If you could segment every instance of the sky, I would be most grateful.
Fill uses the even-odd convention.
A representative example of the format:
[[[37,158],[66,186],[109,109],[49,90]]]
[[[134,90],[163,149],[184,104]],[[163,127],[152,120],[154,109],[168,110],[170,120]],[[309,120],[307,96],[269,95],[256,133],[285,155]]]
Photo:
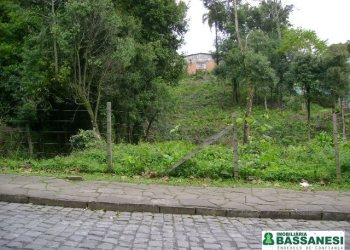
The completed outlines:
[[[305,29],[310,29],[316,31],[317,35],[323,40],[327,40],[327,44],[339,43],[343,43],[350,39],[350,0],[282,0],[283,4],[294,4],[294,10],[290,17],[291,24],[295,27],[301,27]],[[188,31],[185,37],[185,43],[179,51],[185,54],[190,54],[213,51],[214,47],[213,45],[215,36],[214,33],[214,29],[211,31],[207,23],[203,24],[202,19],[203,14],[207,12],[202,3],[202,0],[183,0],[188,4],[189,8],[187,15],[187,18],[189,22]]]

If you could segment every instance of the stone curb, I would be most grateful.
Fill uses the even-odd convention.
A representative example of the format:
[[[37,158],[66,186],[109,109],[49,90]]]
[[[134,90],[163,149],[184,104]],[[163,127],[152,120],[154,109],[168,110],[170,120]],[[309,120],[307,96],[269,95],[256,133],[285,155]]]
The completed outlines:
[[[231,217],[258,218],[285,219],[317,220],[346,221],[350,221],[350,212],[348,213],[325,211],[294,211],[278,210],[264,211],[242,210],[218,208],[204,207],[178,206],[170,206],[146,204],[136,204],[114,203],[94,201],[86,201],[70,200],[57,198],[35,197],[23,195],[0,194],[0,201],[4,202],[23,203],[30,203],[36,205],[58,206],[76,208],[87,208],[93,210],[102,210],[126,212],[149,212],[153,213],[176,214],[201,215]]]

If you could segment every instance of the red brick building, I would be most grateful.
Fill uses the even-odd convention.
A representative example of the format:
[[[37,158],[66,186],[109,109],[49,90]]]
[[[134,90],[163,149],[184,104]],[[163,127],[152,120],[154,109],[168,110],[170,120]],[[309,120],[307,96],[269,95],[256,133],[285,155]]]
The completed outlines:
[[[199,53],[195,54],[187,55],[185,58],[187,62],[187,73],[190,75],[196,74],[198,70],[199,71],[203,71],[210,72],[216,67],[216,64],[211,54],[207,53]]]

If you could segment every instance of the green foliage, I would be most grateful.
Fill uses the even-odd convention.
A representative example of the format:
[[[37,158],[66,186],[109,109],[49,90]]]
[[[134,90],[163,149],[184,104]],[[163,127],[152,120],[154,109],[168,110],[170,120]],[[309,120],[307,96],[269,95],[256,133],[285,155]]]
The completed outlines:
[[[146,0],[142,1],[116,0],[79,0],[57,1],[25,1],[5,0],[0,2],[0,119],[3,127],[14,126],[7,120],[14,119],[21,120],[15,125],[36,128],[45,128],[45,121],[53,107],[84,107],[88,112],[93,131],[81,131],[70,139],[74,150],[71,155],[26,162],[33,170],[61,172],[104,173],[106,168],[106,154],[104,144],[97,139],[98,128],[105,119],[104,102],[112,101],[114,131],[116,142],[142,143],[135,145],[121,143],[114,146],[114,172],[118,175],[166,175],[169,167],[210,136],[220,131],[232,122],[231,113],[237,113],[238,135],[242,138],[242,124],[249,123],[251,130],[251,145],[240,145],[240,173],[243,180],[252,175],[267,181],[298,181],[302,178],[312,181],[326,180],[332,182],[335,176],[333,144],[331,134],[331,111],[320,106],[329,107],[331,98],[334,104],[338,97],[344,98],[349,90],[349,45],[332,45],[326,51],[324,41],[320,40],[313,31],[289,28],[288,20],[291,8],[272,1],[261,1],[255,7],[238,1],[238,17],[243,49],[238,48],[232,8],[222,1],[212,0],[203,1],[209,12],[207,17],[209,25],[215,25],[217,31],[225,33],[223,39],[217,39],[217,58],[223,58],[216,71],[220,81],[211,74],[202,73],[179,82],[184,68],[184,59],[177,52],[186,31],[186,4],[181,1]],[[232,178],[232,135],[202,151],[171,174],[180,177],[210,178],[218,180]],[[0,146],[11,149],[7,154],[15,157],[26,156],[26,133],[11,144],[1,142],[9,137],[0,133]],[[340,142],[343,177],[347,182],[350,177],[350,166],[349,143]],[[306,128],[302,107],[302,98],[306,98],[309,126],[313,139],[305,143]],[[244,118],[244,110],[239,105],[245,102],[247,93],[254,102],[254,115]],[[0,159],[0,166],[18,169],[26,161]],[[269,106],[277,105],[282,109],[263,109],[258,106],[264,99]],[[43,114],[38,112],[42,107],[49,112]],[[155,141],[151,145],[141,141]],[[22,152],[13,154],[16,149]]]
[[[243,69],[244,75],[243,79],[248,85],[252,85],[259,89],[259,87],[264,87],[264,85],[270,84],[274,85],[277,81],[275,72],[270,63],[267,57],[260,53],[256,53],[251,51],[247,51],[243,56]]]
[[[334,151],[331,144],[330,135],[322,133],[309,144],[305,145],[281,147],[269,141],[254,141],[249,145],[240,146],[240,175],[242,179],[247,179],[252,175],[265,181],[299,182],[302,178],[314,182],[322,180],[332,182],[335,176],[334,159]],[[117,145],[113,148],[114,164],[113,170],[115,174],[129,176],[151,174],[155,176],[162,176],[168,172],[170,166],[195,147],[195,145],[179,141],[170,141],[170,142],[150,144],[142,142],[138,145],[122,144]],[[213,145],[202,151],[175,171],[171,176],[183,177],[221,179],[233,178],[232,166],[232,152],[230,148],[218,145]],[[35,161],[30,162],[31,168],[38,171],[43,170],[49,172],[68,172],[72,171],[84,173],[104,173],[106,168],[106,153],[104,147],[91,147],[81,151],[75,151],[69,157],[58,156],[52,159]],[[345,181],[350,181],[349,157],[346,153],[350,148],[349,144],[341,143],[342,167]],[[0,167],[19,168],[23,161],[11,161],[4,159],[0,159]]]
[[[187,25],[186,18],[187,5],[182,1],[169,0],[171,1],[156,0],[132,1],[126,0],[122,0],[120,1],[116,1],[116,7],[126,13],[133,16],[140,25],[140,29],[135,35],[135,39],[142,44],[151,44],[153,48],[150,50],[144,47],[140,52],[140,57],[144,53],[151,51],[156,54],[153,60],[153,67],[155,67],[155,71],[156,77],[162,77],[167,83],[176,84],[181,76],[184,66],[184,60],[176,51],[182,43]],[[136,65],[139,67],[144,67],[142,66]]]
[[[283,30],[283,36],[282,42],[280,46],[279,51],[283,53],[289,54],[289,55],[297,53],[313,53],[320,54],[324,52],[327,48],[326,43],[317,37],[316,32],[311,30],[304,30],[300,28],[296,29],[289,28]]]
[[[306,128],[303,115],[291,110],[273,110],[267,111],[257,107],[255,113],[251,120],[252,134],[252,142],[249,146],[240,144],[239,152],[240,156],[240,176],[244,181],[252,175],[264,181],[298,182],[303,178],[315,183],[321,179],[325,181],[333,182],[335,176],[334,157],[334,152],[331,134],[331,110],[312,105],[315,123],[313,129],[314,139],[310,142],[305,142]],[[196,81],[189,79],[185,80],[171,90],[176,102],[175,108],[170,115],[167,126],[162,137],[156,140],[183,139],[182,141],[173,141],[149,143],[142,142],[137,145],[125,144],[118,144],[113,147],[113,169],[115,174],[119,176],[165,176],[171,165],[198,146],[187,141],[199,143],[232,122],[231,117],[232,110],[228,104],[230,92],[227,86],[214,84],[211,79]],[[106,169],[106,146],[99,143],[89,143],[94,140],[94,134],[89,131],[83,131],[81,137],[75,137],[78,145],[88,145],[84,150],[75,150],[70,156],[60,156],[50,159],[30,161],[31,168],[35,171],[43,171],[51,173],[87,173],[91,174],[104,173]],[[232,178],[232,137],[228,136],[217,145],[210,146],[196,155],[177,169],[171,176],[190,179],[195,178],[208,178],[219,181]],[[340,146],[342,169],[345,181],[349,181],[350,173],[349,143],[342,142]],[[0,166],[16,169],[21,167],[26,160],[15,160],[0,159]],[[242,137],[243,109],[236,107],[240,127],[239,136]],[[157,135],[162,132],[159,123]]]
[[[227,20],[227,12],[225,8],[225,3],[220,1],[207,0],[203,0],[203,2],[204,6],[208,9],[208,13],[207,13],[203,15],[203,22],[208,22],[209,27],[211,28],[215,25],[215,29],[222,31],[224,29],[224,25]]]
[[[347,49],[346,44],[335,44],[330,46],[322,58],[322,62],[324,69],[322,82],[323,90],[327,96],[329,96],[334,105],[334,104],[338,98],[343,98],[349,93],[350,89],[350,65],[348,61],[349,59],[350,53]]]
[[[172,105],[168,93],[168,85],[176,85],[183,73],[184,67],[184,58],[176,52],[183,41],[183,36],[186,29],[186,5],[181,1],[115,1],[111,0],[91,1],[70,0],[66,1],[26,1],[4,0],[0,4],[0,119],[15,118],[37,124],[41,122],[37,110],[42,109],[82,106],[89,113],[91,124],[85,124],[99,133],[102,104],[113,99],[114,116],[117,123],[125,123],[128,130],[118,135],[123,140],[132,133],[132,142],[137,142],[147,135],[141,133],[143,129],[131,129],[145,124],[152,124]],[[119,132],[123,128],[114,128]]]
[[[80,150],[92,147],[92,146],[96,146],[97,143],[101,142],[100,140],[94,131],[90,130],[79,130],[78,134],[71,136],[70,141],[71,144],[73,149]]]
[[[320,58],[315,56],[312,54],[308,54],[298,53],[291,64],[290,68],[293,79],[296,85],[302,88],[305,93],[305,98],[310,98],[317,93],[317,89],[318,91],[321,87],[319,83],[321,70],[320,65]]]
[[[30,31],[37,28],[39,22],[32,11],[24,9],[18,1],[5,0],[0,2],[0,118],[7,119],[11,116],[14,117],[16,112],[20,112],[25,113],[26,107],[21,111],[22,105],[26,105],[28,101],[33,101],[33,99],[38,99],[38,95],[33,95],[27,81],[23,81],[23,75],[25,75],[26,69],[24,61],[26,60],[27,54],[26,45],[29,38]],[[34,67],[35,63],[31,66]]]
[[[252,5],[241,1],[237,1],[238,7],[238,17],[239,29],[241,33],[242,37],[248,34],[252,30],[260,30],[268,34],[272,38],[278,38],[277,29],[278,25],[282,29],[290,26],[289,21],[289,16],[292,11],[293,7],[292,5],[288,5],[284,6],[279,2],[269,1],[263,0],[257,5]],[[226,2],[218,0],[203,0],[205,6],[210,10],[207,2],[216,2],[223,3],[226,8],[225,10],[229,18],[227,18],[223,26],[226,33],[230,34],[233,38],[235,36],[234,21],[234,13],[232,13],[232,5],[228,9]],[[279,14],[277,19],[276,14]]]
[[[174,100],[173,109],[161,120],[155,123],[154,132],[157,141],[172,140],[184,140],[196,143],[202,142],[206,138],[218,132],[231,122],[230,117],[230,96],[227,89],[222,85],[215,84],[215,78],[211,75],[205,75],[203,80],[196,80],[196,76],[187,78],[180,82],[178,86],[175,86],[170,89],[170,94]]]

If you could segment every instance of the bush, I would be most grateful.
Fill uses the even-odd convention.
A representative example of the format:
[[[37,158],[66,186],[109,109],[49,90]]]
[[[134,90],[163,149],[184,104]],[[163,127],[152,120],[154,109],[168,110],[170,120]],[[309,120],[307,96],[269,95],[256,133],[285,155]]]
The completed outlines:
[[[241,145],[240,150],[239,171],[241,179],[247,179],[251,175],[266,181],[298,182],[302,179],[306,179],[313,183],[321,180],[333,182],[335,178],[334,150],[330,142],[329,135],[321,134],[312,141],[301,145],[291,145],[284,147],[269,141],[261,142],[254,141],[249,145]],[[137,145],[125,144],[118,144],[113,147],[113,169],[115,174],[129,176],[151,173],[158,177],[167,174],[172,165],[196,147],[195,145],[181,141],[171,141],[162,143],[141,143]],[[212,145],[200,152],[173,172],[171,176],[182,177],[193,177],[217,179],[225,179],[233,177],[232,148],[220,145]],[[97,147],[91,147],[77,151],[68,156],[58,156],[52,159],[31,161],[32,170],[44,170],[48,172],[67,172],[74,171],[86,173],[104,173],[107,168],[105,148]],[[342,170],[344,181],[350,181],[350,143],[340,143]],[[14,169],[21,168],[23,161],[10,161],[0,158],[0,166],[6,166]]]
[[[100,140],[96,133],[94,131],[90,130],[79,130],[78,134],[71,136],[70,141],[71,144],[73,149],[80,150],[88,148],[94,146],[98,143],[100,142]]]

